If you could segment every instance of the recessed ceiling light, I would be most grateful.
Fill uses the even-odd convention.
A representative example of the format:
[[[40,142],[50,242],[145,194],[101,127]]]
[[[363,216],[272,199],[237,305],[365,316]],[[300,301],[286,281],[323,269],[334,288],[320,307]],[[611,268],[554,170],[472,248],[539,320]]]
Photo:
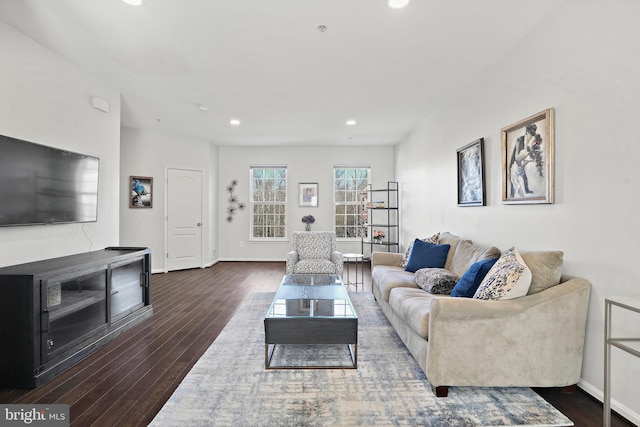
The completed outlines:
[[[239,119],[231,119],[229,122],[231,125],[236,126],[240,125],[240,123],[241,123]]]
[[[410,0],[389,0],[388,2],[388,6],[391,8],[395,9],[399,9],[403,8],[407,6]]]
[[[143,5],[144,1],[145,0],[121,0],[124,2],[130,5],[136,6],[140,6]]]
[[[356,120],[347,120],[346,123],[347,125],[352,126],[356,125],[357,124]]]

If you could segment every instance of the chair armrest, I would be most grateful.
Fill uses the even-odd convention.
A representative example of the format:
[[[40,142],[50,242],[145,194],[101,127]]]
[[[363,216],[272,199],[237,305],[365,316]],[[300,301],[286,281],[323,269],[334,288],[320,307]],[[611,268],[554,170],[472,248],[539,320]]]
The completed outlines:
[[[336,266],[336,274],[341,275],[342,275],[343,271],[343,268],[344,258],[342,253],[338,251],[333,251],[331,255],[331,260]]]
[[[402,259],[403,253],[376,252],[372,252],[371,257],[371,266],[372,270],[376,265],[384,265],[395,266],[400,267]]]
[[[291,251],[287,253],[286,264],[286,274],[293,274],[293,269],[294,265],[298,262],[298,255],[297,251]]]

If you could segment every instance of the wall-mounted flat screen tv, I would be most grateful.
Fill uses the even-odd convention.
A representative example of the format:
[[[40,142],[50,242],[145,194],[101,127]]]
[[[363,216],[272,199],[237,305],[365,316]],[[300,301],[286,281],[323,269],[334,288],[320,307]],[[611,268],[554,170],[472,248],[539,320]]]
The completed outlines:
[[[30,225],[97,221],[99,162],[99,158],[54,148],[22,140],[0,135],[0,226]]]

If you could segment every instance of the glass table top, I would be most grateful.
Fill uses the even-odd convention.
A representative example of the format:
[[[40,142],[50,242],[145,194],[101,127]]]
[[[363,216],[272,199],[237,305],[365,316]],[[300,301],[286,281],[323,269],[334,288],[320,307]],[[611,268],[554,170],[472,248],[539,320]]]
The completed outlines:
[[[266,315],[267,319],[280,318],[318,318],[322,317],[335,318],[357,318],[346,289],[339,275],[286,275],[283,280]]]

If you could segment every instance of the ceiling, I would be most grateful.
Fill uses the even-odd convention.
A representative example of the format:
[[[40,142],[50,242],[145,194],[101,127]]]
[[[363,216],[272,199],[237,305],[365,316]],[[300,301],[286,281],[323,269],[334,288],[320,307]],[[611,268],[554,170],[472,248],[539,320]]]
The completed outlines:
[[[384,0],[146,0],[143,7],[132,7],[119,0],[0,0],[0,19],[80,67],[101,78],[121,92],[123,126],[174,133],[202,138],[224,145],[392,145],[404,138],[428,115],[473,82],[476,76],[494,64],[563,3],[556,0],[414,0],[403,10],[390,9]],[[228,124],[233,117],[242,121],[238,127]],[[358,121],[355,126],[345,125],[348,118]],[[207,105],[208,111],[201,111],[196,104]]]

